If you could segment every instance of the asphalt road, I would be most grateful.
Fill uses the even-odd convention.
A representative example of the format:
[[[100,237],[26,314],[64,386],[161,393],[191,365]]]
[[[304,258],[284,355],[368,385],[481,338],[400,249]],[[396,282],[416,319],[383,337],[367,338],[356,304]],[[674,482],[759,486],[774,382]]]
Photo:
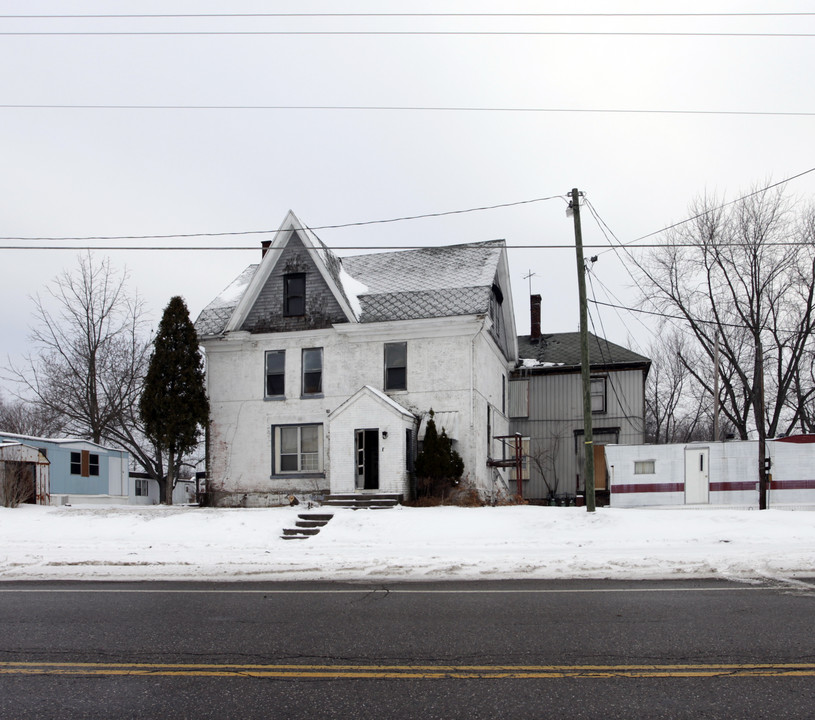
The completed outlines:
[[[815,581],[751,585],[718,581],[629,582],[507,582],[398,584],[383,586],[313,583],[241,584],[105,583],[0,583],[0,718],[806,718],[815,716]]]

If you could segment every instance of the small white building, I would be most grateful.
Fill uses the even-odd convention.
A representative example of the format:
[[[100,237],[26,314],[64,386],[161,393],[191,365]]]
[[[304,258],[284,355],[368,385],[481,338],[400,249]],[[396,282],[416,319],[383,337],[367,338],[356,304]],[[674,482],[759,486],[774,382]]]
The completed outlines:
[[[605,450],[611,490],[611,506],[616,507],[703,505],[759,507],[758,441],[730,441],[722,442],[656,445],[607,445]],[[765,454],[770,460],[770,479],[767,498],[769,507],[805,505],[815,505],[815,442],[811,442],[812,435],[767,440]]]
[[[439,431],[443,426],[465,463],[465,476],[485,496],[506,491],[505,471],[488,465],[488,460],[501,456],[503,445],[493,437],[508,433],[507,405],[508,375],[518,356],[505,243],[497,241],[338,258],[290,212],[271,243],[265,243],[260,264],[249,267],[199,315],[195,325],[207,358],[207,387],[211,405],[208,490],[215,504],[261,505],[286,503],[289,495],[383,492],[405,495],[410,492],[410,469],[417,443],[423,436],[423,421],[433,409]]]

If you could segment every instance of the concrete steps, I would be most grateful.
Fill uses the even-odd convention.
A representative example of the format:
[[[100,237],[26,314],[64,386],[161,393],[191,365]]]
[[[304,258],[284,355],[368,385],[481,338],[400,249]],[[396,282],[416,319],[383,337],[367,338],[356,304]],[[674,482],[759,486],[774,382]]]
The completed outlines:
[[[350,493],[348,494],[333,494],[326,497],[322,504],[323,506],[334,507],[341,507],[355,509],[385,509],[395,507],[404,497],[400,494],[374,494]]]
[[[281,537],[286,540],[304,540],[319,533],[320,529],[326,525],[334,515],[327,513],[303,513],[298,515],[298,519],[295,523],[295,528],[284,528]]]

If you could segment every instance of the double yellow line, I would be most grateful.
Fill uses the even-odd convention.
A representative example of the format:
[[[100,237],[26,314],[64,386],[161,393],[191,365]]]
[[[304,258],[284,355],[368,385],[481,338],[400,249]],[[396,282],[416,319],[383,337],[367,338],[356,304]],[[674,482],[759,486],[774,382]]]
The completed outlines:
[[[538,679],[565,678],[613,678],[617,677],[646,678],[730,677],[815,677],[815,663],[685,664],[575,665],[355,665],[219,664],[89,663],[55,662],[0,662],[0,675],[137,676],[230,677],[297,679]]]

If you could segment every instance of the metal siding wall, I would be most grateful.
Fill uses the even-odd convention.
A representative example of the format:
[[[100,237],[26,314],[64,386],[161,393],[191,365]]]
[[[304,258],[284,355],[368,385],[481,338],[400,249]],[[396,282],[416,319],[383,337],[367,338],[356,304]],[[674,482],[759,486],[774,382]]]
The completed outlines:
[[[529,414],[529,394],[530,382],[527,378],[523,380],[513,380],[508,383],[509,405],[508,409],[510,418],[527,418]]]
[[[575,451],[574,430],[583,430],[582,386],[580,373],[565,373],[530,376],[529,417],[511,419],[511,431],[532,438],[532,444],[551,444],[556,436],[560,438],[556,466],[559,483],[557,493],[575,494],[576,490],[576,478],[578,471],[578,459]],[[643,394],[642,370],[607,373],[607,413],[593,415],[593,428],[620,427],[619,443],[640,444],[644,441],[642,412]],[[530,481],[524,485],[525,496],[529,498],[546,498],[549,492],[541,476],[532,468]]]

